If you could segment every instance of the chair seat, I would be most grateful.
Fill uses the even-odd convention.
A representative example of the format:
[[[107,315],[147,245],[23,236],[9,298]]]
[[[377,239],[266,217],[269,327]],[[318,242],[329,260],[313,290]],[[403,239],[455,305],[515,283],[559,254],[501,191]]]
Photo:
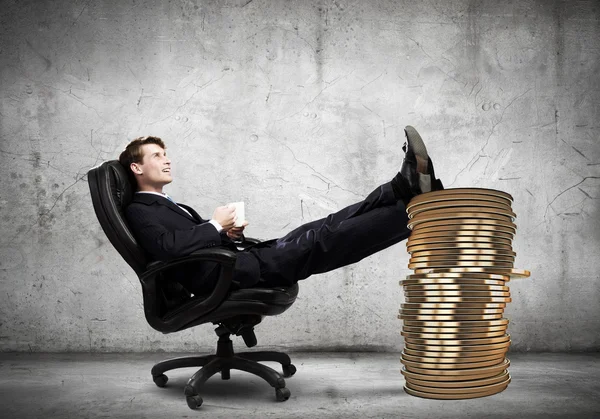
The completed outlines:
[[[228,298],[229,301],[236,301],[240,302],[245,301],[260,301],[268,304],[290,306],[295,300],[298,293],[298,286],[296,285],[290,287],[262,288],[254,288],[240,289],[232,292]]]
[[[249,315],[269,316],[281,314],[287,310],[294,302],[297,296],[299,287],[295,284],[289,287],[239,289],[231,292],[228,297],[214,310],[200,317],[194,319],[190,322],[175,330],[163,330],[163,333],[170,333],[185,329],[196,325],[209,322],[216,323],[238,316]],[[194,299],[180,306],[175,310],[170,312],[168,316],[175,316],[182,312],[186,311],[192,306],[197,303]]]

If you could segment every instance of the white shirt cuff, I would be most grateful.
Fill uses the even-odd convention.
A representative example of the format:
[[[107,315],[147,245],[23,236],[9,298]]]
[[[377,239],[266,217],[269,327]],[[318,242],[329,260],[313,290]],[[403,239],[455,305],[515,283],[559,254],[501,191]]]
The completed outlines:
[[[215,220],[210,220],[209,223],[212,224],[217,230],[219,234],[223,229],[223,227]]]

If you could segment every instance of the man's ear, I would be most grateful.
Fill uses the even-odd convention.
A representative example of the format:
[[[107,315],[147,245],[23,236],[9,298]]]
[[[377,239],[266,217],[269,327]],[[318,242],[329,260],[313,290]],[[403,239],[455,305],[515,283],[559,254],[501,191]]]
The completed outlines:
[[[141,175],[142,174],[142,170],[141,169],[137,163],[131,163],[130,167],[131,171],[135,174]]]

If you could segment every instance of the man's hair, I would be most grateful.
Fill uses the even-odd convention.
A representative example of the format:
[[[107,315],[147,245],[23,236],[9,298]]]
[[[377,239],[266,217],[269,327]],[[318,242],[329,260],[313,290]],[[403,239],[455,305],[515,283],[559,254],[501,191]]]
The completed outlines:
[[[119,161],[126,169],[130,177],[133,186],[137,189],[137,181],[130,167],[132,163],[141,163],[143,159],[143,153],[142,146],[148,144],[155,144],[166,150],[165,145],[161,138],[153,136],[146,136],[144,137],[139,137],[131,141],[120,155],[119,157]]]

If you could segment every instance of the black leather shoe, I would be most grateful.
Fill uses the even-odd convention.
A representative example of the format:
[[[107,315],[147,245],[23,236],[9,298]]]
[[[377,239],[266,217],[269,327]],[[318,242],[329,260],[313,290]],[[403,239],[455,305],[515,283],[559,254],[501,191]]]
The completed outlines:
[[[417,156],[427,161],[427,174],[429,174],[431,179],[431,191],[444,189],[441,181],[435,178],[433,163],[429,157],[424,143],[421,137],[414,127],[410,126],[405,126],[406,141],[402,148],[405,153],[405,157],[401,167],[400,174],[404,179],[412,194],[417,195],[423,193],[420,186],[419,177],[417,170]]]

